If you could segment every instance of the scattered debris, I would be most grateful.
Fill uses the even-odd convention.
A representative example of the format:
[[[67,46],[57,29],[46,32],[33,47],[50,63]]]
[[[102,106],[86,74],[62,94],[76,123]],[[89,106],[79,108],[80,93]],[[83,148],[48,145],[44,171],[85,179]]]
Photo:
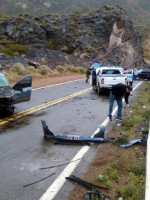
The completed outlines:
[[[128,143],[122,144],[119,146],[122,147],[126,148],[131,146],[135,144],[142,143],[142,139],[138,138],[140,139],[136,139],[130,140]]]
[[[94,189],[96,188],[108,190],[110,189],[100,186],[98,186],[94,184],[87,182],[73,175],[70,176],[65,178],[68,180],[74,181],[74,182],[78,183],[88,189],[93,190],[85,194],[84,199],[85,200],[90,200],[94,199],[91,197],[97,197],[98,200],[110,200],[110,197],[104,194],[98,190]]]
[[[95,188],[103,189],[108,190],[110,190],[108,188],[96,185],[83,180],[73,175],[70,176],[65,178],[68,180],[70,180],[80,184],[81,185],[87,188],[87,189],[94,190],[95,190]]]
[[[40,170],[47,169],[54,168],[66,165],[77,161],[82,159],[84,157],[77,159],[70,162],[67,162],[63,164],[52,166],[41,168],[38,169]]]
[[[144,138],[133,139],[128,142],[129,143],[121,144],[120,147],[125,147],[126,148],[131,146],[135,144],[139,144],[139,143],[143,145],[144,146],[148,145],[147,144],[148,135],[148,131],[142,131],[142,137]]]
[[[84,199],[82,200],[95,200],[93,199],[98,200],[110,200],[110,198],[108,197],[102,196],[104,195],[98,192],[99,191],[93,190],[95,191],[91,191],[87,192],[84,196]]]
[[[122,124],[117,124],[117,127],[120,127],[121,125]]]
[[[56,173],[53,173],[45,177],[44,178],[29,184],[22,186],[25,187],[35,184],[44,180],[50,177]]]
[[[142,131],[143,140],[142,141],[143,146],[146,146],[147,145],[148,135],[149,135],[149,131]]]

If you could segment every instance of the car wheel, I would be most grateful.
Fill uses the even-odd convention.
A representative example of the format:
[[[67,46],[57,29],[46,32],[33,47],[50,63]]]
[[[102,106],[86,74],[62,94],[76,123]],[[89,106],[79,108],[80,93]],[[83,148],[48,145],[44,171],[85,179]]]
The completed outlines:
[[[11,106],[8,111],[11,116],[14,112],[15,107],[13,106]]]

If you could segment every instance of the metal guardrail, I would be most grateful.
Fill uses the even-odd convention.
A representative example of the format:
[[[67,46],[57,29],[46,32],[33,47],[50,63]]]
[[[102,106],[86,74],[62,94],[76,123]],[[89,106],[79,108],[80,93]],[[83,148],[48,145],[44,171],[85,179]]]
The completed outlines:
[[[145,200],[150,200],[150,116],[149,118],[149,131],[147,143],[147,147],[146,162],[146,177],[145,192]]]

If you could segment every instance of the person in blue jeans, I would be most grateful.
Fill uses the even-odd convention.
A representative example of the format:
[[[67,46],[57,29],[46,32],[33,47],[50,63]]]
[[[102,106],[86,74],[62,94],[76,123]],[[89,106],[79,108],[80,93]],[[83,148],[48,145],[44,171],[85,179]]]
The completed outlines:
[[[129,102],[128,100],[131,90],[132,92],[132,88],[131,86],[120,83],[112,86],[112,90],[110,92],[110,96],[109,111],[109,115],[108,115],[111,122],[112,120],[112,112],[115,99],[117,101],[118,109],[116,120],[122,121],[122,98],[124,95],[125,99],[126,105],[129,106]]]

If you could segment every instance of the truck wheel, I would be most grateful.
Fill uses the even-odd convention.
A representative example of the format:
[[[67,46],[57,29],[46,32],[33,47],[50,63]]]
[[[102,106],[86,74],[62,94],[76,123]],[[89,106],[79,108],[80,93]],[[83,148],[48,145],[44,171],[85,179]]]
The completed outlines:
[[[99,96],[101,93],[101,89],[98,83],[98,92]]]
[[[128,85],[132,86],[133,85],[133,81],[128,83],[130,84]]]

